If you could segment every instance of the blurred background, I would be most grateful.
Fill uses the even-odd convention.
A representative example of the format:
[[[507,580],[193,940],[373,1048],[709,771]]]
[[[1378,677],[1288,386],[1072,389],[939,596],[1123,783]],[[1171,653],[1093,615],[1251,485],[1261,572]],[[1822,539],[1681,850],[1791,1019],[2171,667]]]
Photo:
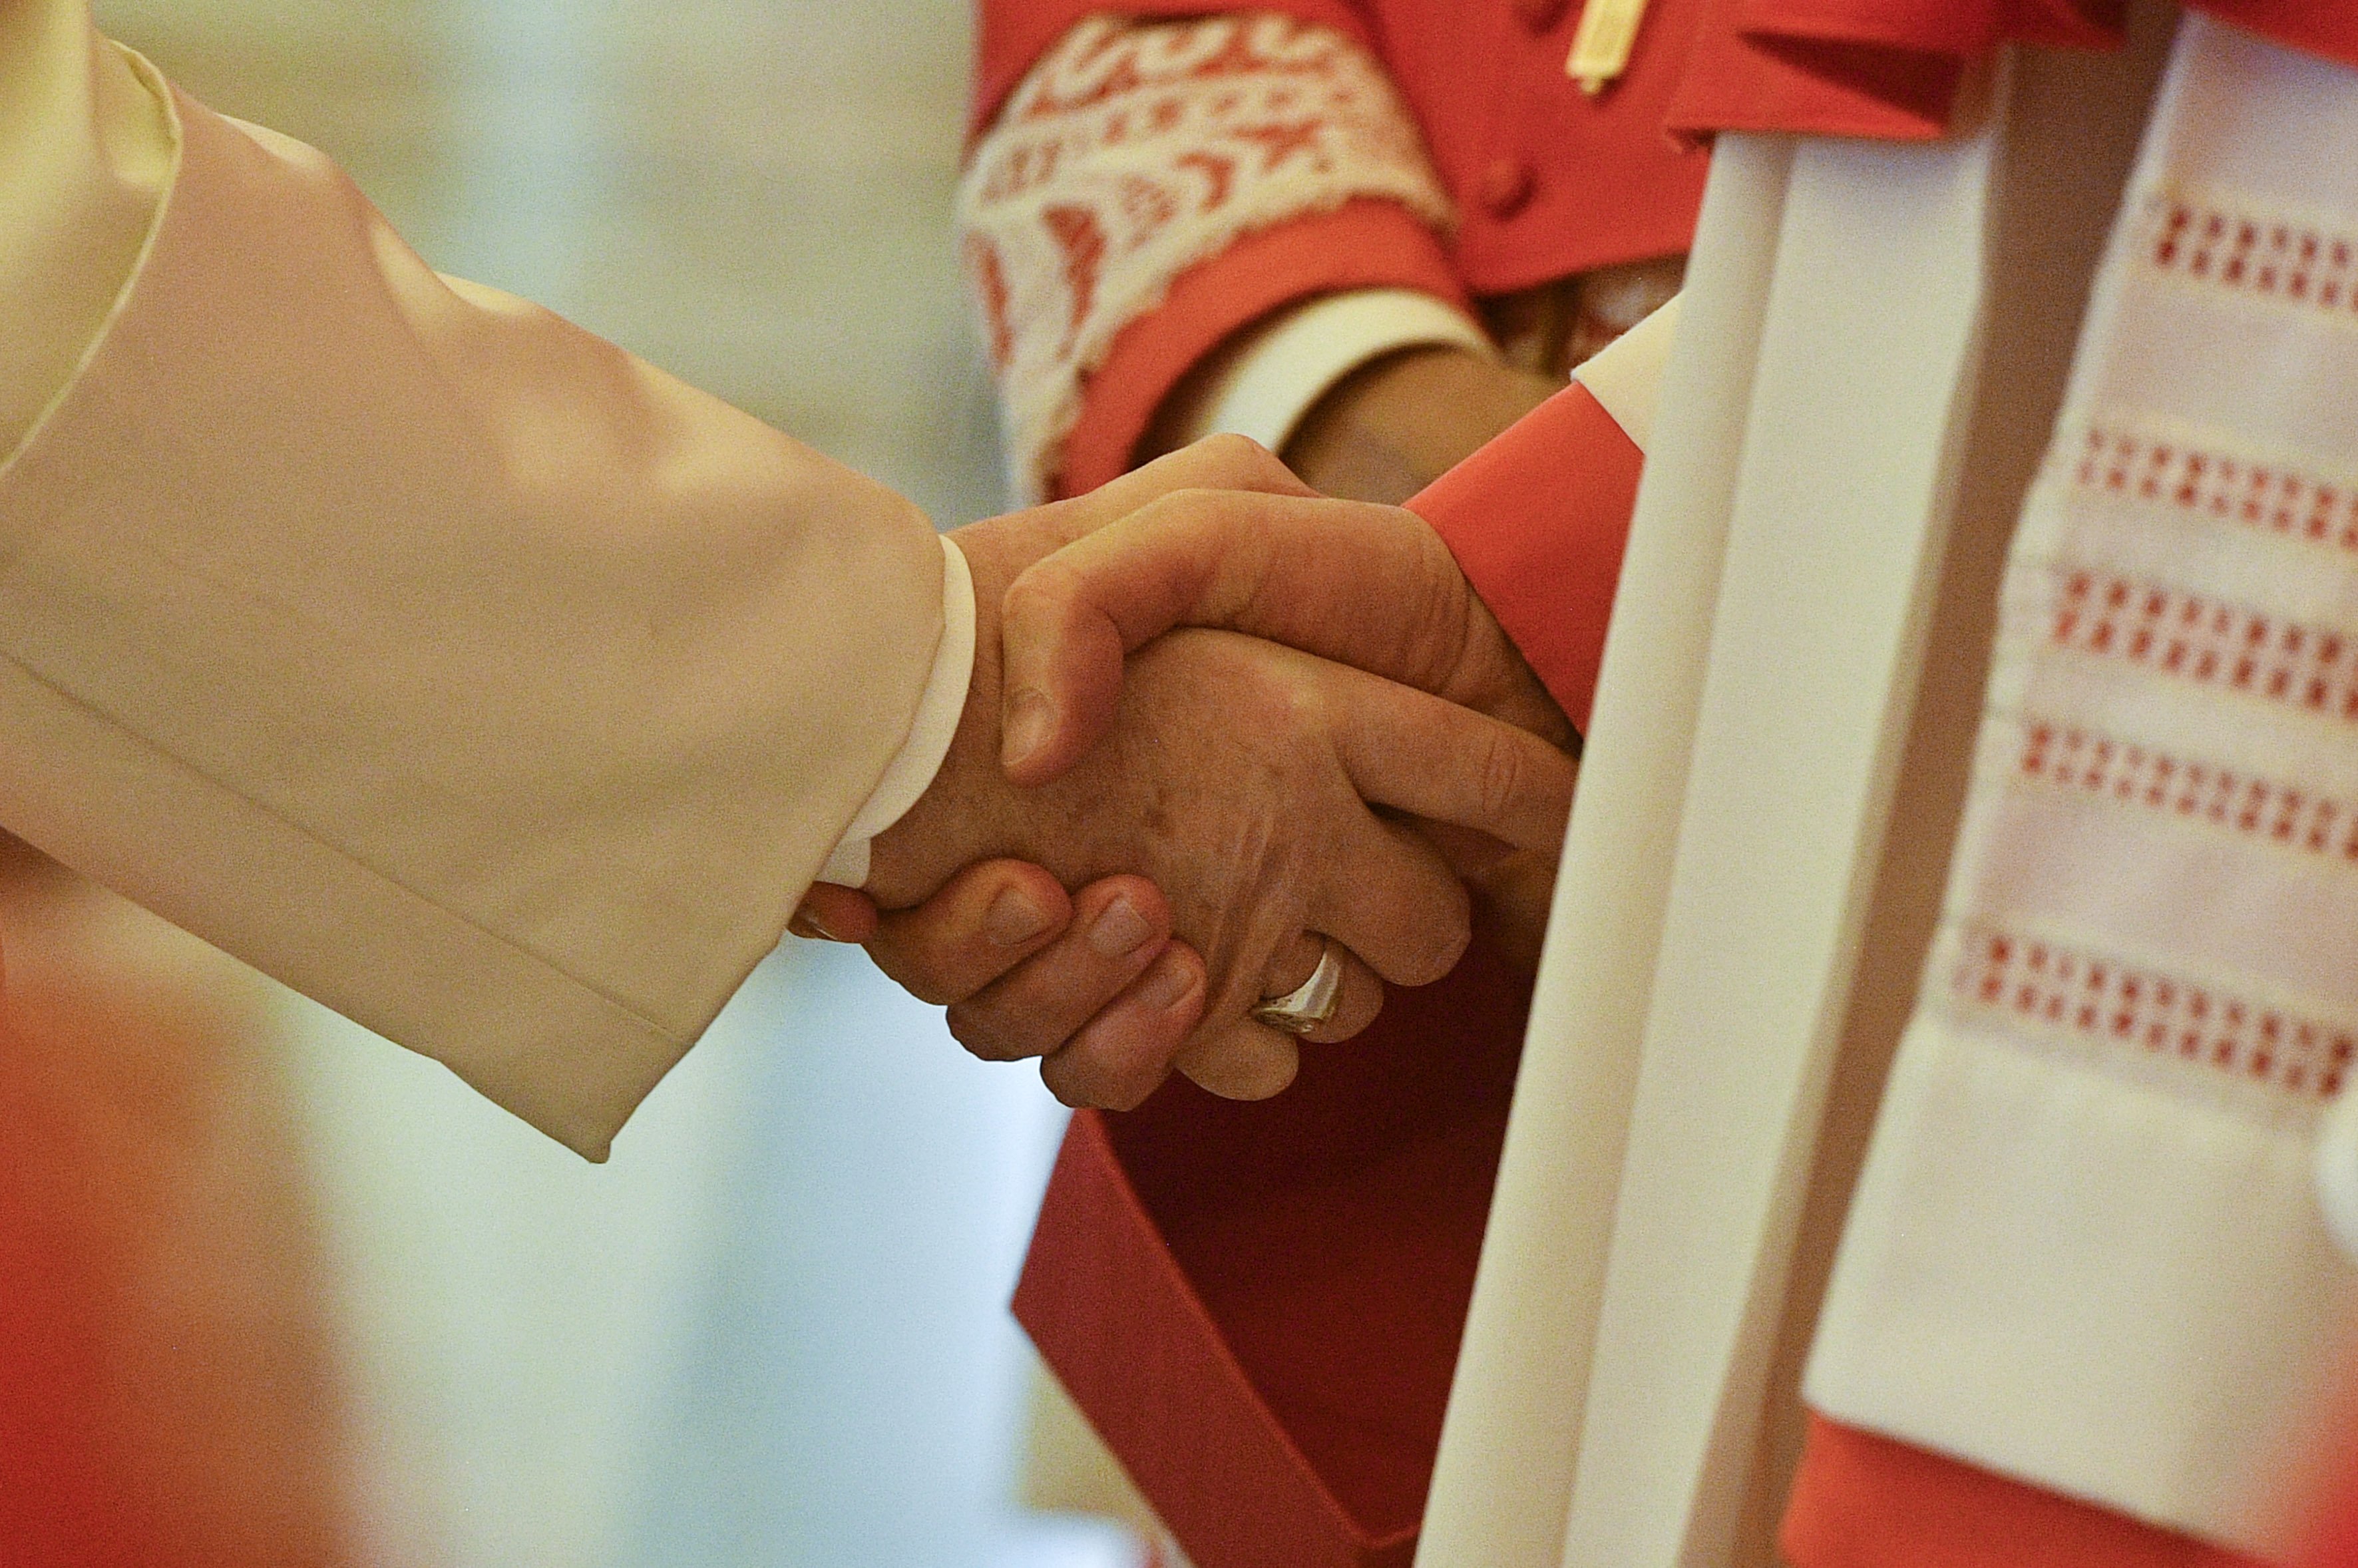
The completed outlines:
[[[0,922],[12,1004],[6,1095],[27,1189],[84,1214],[61,1253],[104,1282],[83,1363],[59,1350],[60,1387],[87,1373],[86,1411],[126,1510],[147,1504],[151,1562],[353,1563],[400,1568],[1114,1568],[1140,1551],[1112,1526],[1014,1504],[1028,1353],[1004,1309],[1062,1118],[1030,1070],[977,1065],[856,953],[789,941],[594,1168],[473,1096],[440,1068],[365,1034],[26,851],[0,853]],[[535,299],[911,495],[947,526],[999,509],[994,415],[948,239],[969,38],[960,0],[100,0],[100,23],[214,107],[307,139],[336,157],[433,265]]]

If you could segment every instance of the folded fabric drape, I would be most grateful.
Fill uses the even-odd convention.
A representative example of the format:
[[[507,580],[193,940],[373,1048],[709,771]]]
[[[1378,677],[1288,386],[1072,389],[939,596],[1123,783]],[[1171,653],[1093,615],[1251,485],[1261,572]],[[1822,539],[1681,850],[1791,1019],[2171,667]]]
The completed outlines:
[[[1713,0],[1668,114],[1669,128],[1681,138],[1699,139],[1722,130],[1776,131],[1909,141],[1938,139],[1950,132],[1967,72],[2010,40],[2105,49],[2119,43],[2120,5],[2101,0]]]
[[[1971,71],[2007,43],[2105,49],[2122,42],[2124,6],[2119,0],[1713,0],[1668,116],[1672,133],[1693,139],[1722,130],[1776,131],[1902,140],[1935,139],[1949,133]],[[2331,0],[2201,0],[2190,6],[2285,45],[2347,63],[2358,63],[2358,11]]]
[[[2104,48],[2120,42],[2124,6],[2117,0],[1737,0],[1735,16],[1740,32],[1764,42],[1819,42],[1887,48],[1972,59],[2007,41]]]

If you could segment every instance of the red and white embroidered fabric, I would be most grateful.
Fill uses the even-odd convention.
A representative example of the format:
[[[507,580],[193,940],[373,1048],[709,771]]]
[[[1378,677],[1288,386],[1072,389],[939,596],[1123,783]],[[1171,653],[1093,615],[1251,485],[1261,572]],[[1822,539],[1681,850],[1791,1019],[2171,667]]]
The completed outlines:
[[[2357,73],[2191,15],[2185,21],[2084,325],[2064,410],[2014,541],[1974,779],[1937,943],[1853,1210],[1808,1378],[1808,1398],[1824,1414],[2223,1544],[2261,1552],[2285,1483],[2275,1471],[2346,1341],[2358,1276],[2328,1238],[2309,1182],[2321,1109],[2342,1092],[2358,1037],[2358,477]]]
[[[974,151],[957,195],[960,243],[1001,392],[1012,488],[1024,500],[1042,499],[1057,467],[1058,448],[1079,416],[1082,386],[1124,326],[1158,305],[1178,276],[1254,231],[1364,198],[1394,200],[1433,229],[1448,228],[1452,211],[1410,113],[1375,59],[1339,32],[1274,15],[1250,15],[1148,23],[1097,16],[1074,27],[1033,69]]]

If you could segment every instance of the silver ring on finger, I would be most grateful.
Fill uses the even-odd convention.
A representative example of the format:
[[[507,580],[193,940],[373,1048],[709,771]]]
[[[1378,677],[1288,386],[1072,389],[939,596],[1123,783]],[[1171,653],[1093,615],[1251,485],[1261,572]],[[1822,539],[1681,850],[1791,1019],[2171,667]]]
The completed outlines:
[[[1343,968],[1340,946],[1331,938],[1322,936],[1322,954],[1311,975],[1299,986],[1282,996],[1265,999],[1250,1011],[1252,1019],[1290,1034],[1303,1036],[1333,1020],[1341,1000]]]

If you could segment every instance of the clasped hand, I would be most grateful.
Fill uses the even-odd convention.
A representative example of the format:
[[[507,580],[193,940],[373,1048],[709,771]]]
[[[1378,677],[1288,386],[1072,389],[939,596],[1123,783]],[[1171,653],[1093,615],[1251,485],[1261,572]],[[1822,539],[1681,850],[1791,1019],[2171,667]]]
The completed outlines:
[[[967,706],[944,768],[917,806],[875,841],[866,892],[813,888],[796,929],[865,942],[884,970],[923,998],[948,1004],[951,1031],[979,1056],[1042,1058],[1043,1081],[1067,1104],[1135,1106],[1175,1067],[1217,1094],[1256,1098],[1282,1090],[1297,1068],[1296,1040],[1250,1017],[1256,1001],[1292,989],[1335,943],[1344,982],[1335,1014],[1305,1038],[1340,1041],[1373,1022],[1386,984],[1425,985],[1447,973],[1482,923],[1513,953],[1533,957],[1574,781],[1572,729],[1424,524],[1406,511],[1317,496],[1253,442],[1219,437],[1164,458],[1087,496],[977,524],[955,535],[976,578],[979,653]]]

